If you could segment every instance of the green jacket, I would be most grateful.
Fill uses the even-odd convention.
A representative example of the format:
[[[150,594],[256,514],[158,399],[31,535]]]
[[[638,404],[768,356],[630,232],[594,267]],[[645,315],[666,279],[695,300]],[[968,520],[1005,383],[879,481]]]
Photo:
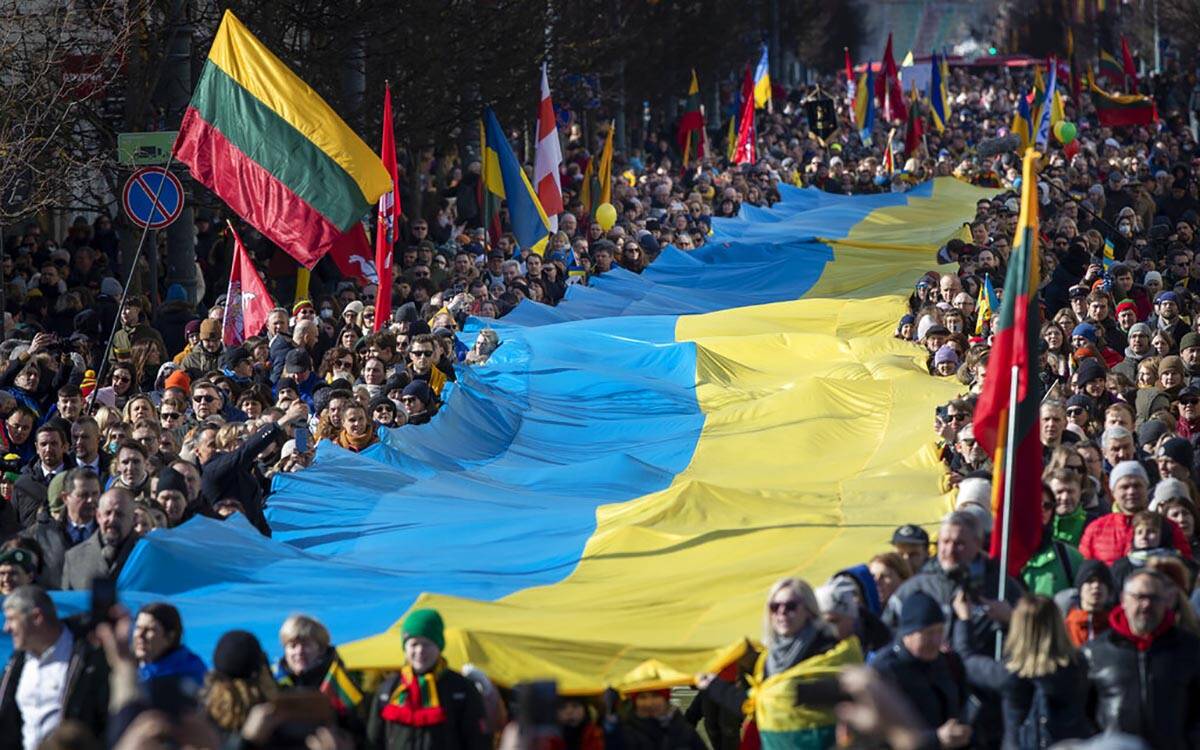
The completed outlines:
[[[1083,561],[1083,557],[1078,550],[1066,543],[1052,538],[1051,542],[1042,546],[1025,565],[1021,573],[1021,579],[1030,593],[1051,597],[1057,593],[1074,585],[1074,577]]]
[[[1074,512],[1065,516],[1054,515],[1052,538],[1063,542],[1071,547],[1078,549],[1087,520],[1087,516],[1081,504]]]

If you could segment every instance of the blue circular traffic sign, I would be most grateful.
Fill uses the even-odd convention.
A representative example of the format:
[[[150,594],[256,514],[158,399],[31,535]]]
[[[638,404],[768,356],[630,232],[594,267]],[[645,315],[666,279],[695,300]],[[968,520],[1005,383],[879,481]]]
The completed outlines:
[[[124,187],[122,199],[125,212],[132,222],[142,227],[152,229],[161,229],[173,223],[179,216],[183,208],[184,196],[182,185],[179,179],[162,167],[152,166],[139,169],[129,178]]]

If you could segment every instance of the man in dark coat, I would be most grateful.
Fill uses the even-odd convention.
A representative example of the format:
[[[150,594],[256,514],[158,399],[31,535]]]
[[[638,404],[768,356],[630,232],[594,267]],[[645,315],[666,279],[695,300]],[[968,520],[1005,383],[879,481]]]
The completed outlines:
[[[134,530],[134,497],[127,489],[113,487],[100,496],[96,513],[97,531],[86,540],[66,552],[62,574],[62,586],[64,590],[90,590],[95,578],[117,578],[137,540]]]
[[[962,679],[963,672],[961,663],[954,663],[955,657],[941,651],[945,636],[946,616],[939,602],[923,591],[916,591],[905,599],[895,639],[892,644],[874,655],[870,665],[908,698],[927,731],[936,731],[943,746],[954,746],[944,741],[943,734],[959,736],[970,729],[957,721],[968,693]]]
[[[1172,584],[1155,571],[1143,567],[1126,577],[1119,604],[1109,615],[1110,628],[1083,646],[1082,653],[1088,665],[1094,721],[1102,731],[1122,732],[1139,736],[1157,750],[1170,750],[1200,747],[1200,638],[1177,626],[1171,604],[1175,595]]]
[[[632,695],[633,711],[620,722],[621,742],[624,750],[705,750],[706,746],[694,728],[687,722],[682,713],[670,704],[670,689],[637,692]]]
[[[13,504],[16,508],[22,527],[27,528],[33,524],[40,508],[47,504],[47,487],[56,474],[74,468],[75,460],[66,454],[67,438],[60,422],[56,420],[40,426],[35,435],[37,458],[24,469],[13,490]]]
[[[77,468],[67,472],[62,488],[63,508],[62,518],[53,518],[47,506],[41,509],[35,522],[25,535],[37,541],[42,549],[42,571],[39,577],[41,585],[49,589],[61,589],[61,580],[67,551],[84,542],[94,535],[97,529],[96,508],[101,492],[100,478],[89,468]]]
[[[386,677],[372,700],[368,716],[366,747],[378,750],[491,750],[493,737],[486,730],[486,719],[481,694],[471,681],[449,668],[440,655],[445,646],[443,620],[435,610],[421,609],[409,614],[402,625],[402,637],[407,664],[398,672]]]
[[[201,495],[206,506],[210,509],[222,500],[231,499],[237,500],[244,510],[247,520],[265,535],[271,533],[263,512],[263,485],[254,472],[255,463],[260,455],[275,443],[282,444],[287,438],[285,428],[302,423],[309,414],[304,403],[297,401],[290,406],[285,416],[279,422],[264,425],[234,450],[221,452],[215,448],[217,425],[204,424],[199,430],[196,440],[196,456],[201,466]]]
[[[8,596],[3,605],[6,632],[12,637],[14,651],[0,679],[0,733],[5,747],[33,749],[65,719],[80,721],[97,736],[103,737],[108,713],[109,689],[109,668],[102,650],[89,644],[84,632],[59,619],[53,601],[38,586],[23,586]]]

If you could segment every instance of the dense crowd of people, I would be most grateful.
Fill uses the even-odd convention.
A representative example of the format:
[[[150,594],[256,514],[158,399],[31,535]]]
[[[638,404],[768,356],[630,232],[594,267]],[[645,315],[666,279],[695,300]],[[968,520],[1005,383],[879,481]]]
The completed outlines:
[[[1195,142],[1181,109],[1189,94],[1172,74],[1158,80],[1161,128],[1099,128],[1087,102],[1067,102],[1067,115],[1079,125],[1079,152],[1070,159],[1052,142],[1038,181],[1042,244],[1041,438],[1045,448],[1042,546],[1017,579],[1004,579],[987,550],[992,528],[990,459],[972,436],[972,410],[986,373],[990,324],[979,302],[987,280],[1001,297],[1017,218],[1019,155],[980,156],[979,144],[1004,133],[1030,74],[956,67],[950,83],[952,118],[887,171],[880,128],[865,141],[839,101],[841,130],[823,141],[809,132],[799,89],[758,114],[759,162],[735,167],[715,153],[681,171],[678,147],[666,131],[617,157],[611,195],[619,219],[606,232],[583,204],[584,178],[599,141],[568,139],[562,175],[566,206],[543,256],[521,251],[511,233],[492,237],[480,224],[478,160],[441,155],[419,165],[424,210],[399,227],[393,316],[376,327],[373,287],[317,269],[308,296],[272,310],[264,329],[235,347],[222,343],[230,243],[211,214],[196,219],[199,298],[137,266],[129,295],[120,282],[119,238],[109,217],[77,218],[61,241],[33,221],[3,239],[4,339],[0,346],[0,592],[14,654],[0,681],[0,737],[21,747],[370,747],[415,750],[470,750],[537,745],[526,722],[506,723],[510,697],[477,671],[455,672],[443,660],[444,623],[434,610],[415,610],[403,622],[406,667],[388,676],[348,672],[322,623],[299,615],[281,623],[278,664],[251,633],[231,629],[211,654],[196,655],[183,644],[185,624],[169,601],[99,617],[60,618],[47,590],[84,590],[118,575],[140,536],[203,516],[224,520],[238,513],[267,536],[270,477],[307,467],[320,440],[362,452],[389,432],[432,420],[461,368],[484,366],[503,341],[488,327],[469,346],[457,336],[468,318],[498,319],[523,302],[559,305],[568,287],[620,268],[641,274],[668,244],[687,252],[708,242],[712,219],[777,202],[781,183],[852,195],[904,190],[931,177],[949,175],[997,190],[919,281],[895,335],[924,348],[932,377],[958,378],[964,395],[939,408],[934,421],[955,503],[933,540],[922,526],[905,524],[870,558],[818,585],[785,577],[766,595],[762,652],[695,680],[700,691],[683,714],[667,689],[558,699],[552,734],[569,750],[727,750],[764,744],[788,711],[800,711],[809,730],[788,747],[826,747],[850,741],[896,748],[1038,748],[1116,731],[1154,748],[1200,747],[1200,596],[1194,588],[1200,537],[1194,437],[1200,437],[1200,222]],[[295,287],[286,263],[249,228],[244,233],[278,300]],[[815,676],[841,676],[828,691],[788,692]]]

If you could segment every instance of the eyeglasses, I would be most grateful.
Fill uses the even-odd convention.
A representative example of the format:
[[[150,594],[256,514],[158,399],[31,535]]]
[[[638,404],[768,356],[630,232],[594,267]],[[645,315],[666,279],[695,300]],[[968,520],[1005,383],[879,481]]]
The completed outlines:
[[[216,401],[218,399],[214,396],[212,396],[205,394],[197,394],[192,397],[193,402],[198,403],[208,403]]]
[[[335,362],[335,366],[340,368],[347,369],[352,368],[354,363],[353,360],[339,360]]]
[[[769,607],[770,611],[774,613],[785,612],[793,612],[799,607],[799,602],[795,600],[790,600],[782,602],[770,602]]]
[[[433,350],[417,350],[413,349],[415,350],[410,350],[410,355],[414,357],[428,357],[433,355]]]
[[[171,412],[163,412],[161,415],[161,419],[165,421],[170,420],[177,419],[183,416],[181,413]]]

